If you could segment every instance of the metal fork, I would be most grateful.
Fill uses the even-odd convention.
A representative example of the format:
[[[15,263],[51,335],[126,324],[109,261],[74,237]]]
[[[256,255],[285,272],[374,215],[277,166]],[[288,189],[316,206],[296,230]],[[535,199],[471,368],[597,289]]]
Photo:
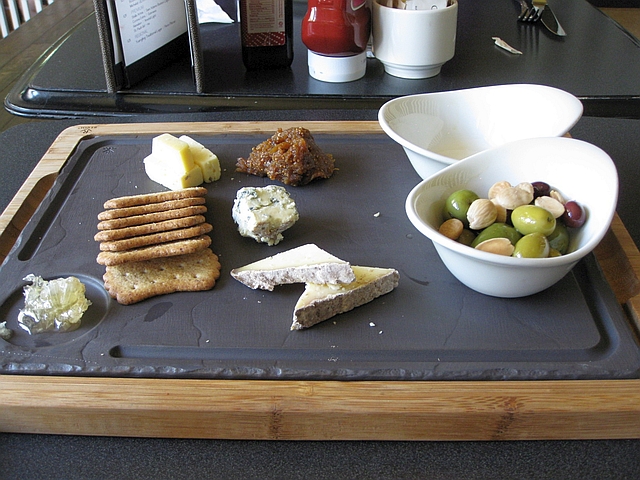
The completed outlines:
[[[521,7],[521,12],[518,17],[518,21],[527,22],[536,22],[540,17],[542,10],[534,4],[539,3],[534,0],[533,4],[527,2],[527,0],[519,0]]]

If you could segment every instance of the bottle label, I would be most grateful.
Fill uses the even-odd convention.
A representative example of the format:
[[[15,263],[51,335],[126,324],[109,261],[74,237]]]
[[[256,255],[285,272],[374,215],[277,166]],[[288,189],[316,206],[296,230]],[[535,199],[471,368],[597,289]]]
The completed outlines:
[[[285,0],[245,0],[240,2],[241,8],[241,23],[243,43],[245,47],[278,46],[285,45],[286,41],[285,22]]]

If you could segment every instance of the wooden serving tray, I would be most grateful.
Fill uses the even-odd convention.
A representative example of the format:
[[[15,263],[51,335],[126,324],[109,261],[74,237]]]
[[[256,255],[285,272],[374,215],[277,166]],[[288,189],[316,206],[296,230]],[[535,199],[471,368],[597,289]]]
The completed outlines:
[[[634,438],[640,437],[640,380],[426,381],[240,380],[86,377],[23,375],[0,375],[0,431],[13,432],[125,436],[304,440],[496,440]],[[285,122],[186,123],[74,126],[61,133],[0,218],[0,256],[4,258],[53,183],[58,172],[81,141],[97,136],[121,135],[125,133],[154,134],[165,132],[209,135],[213,133],[271,133],[279,127],[294,126]],[[608,234],[596,251],[597,260],[634,329],[638,327],[640,254],[617,215]],[[376,122],[303,122],[312,132],[354,135],[382,133]]]

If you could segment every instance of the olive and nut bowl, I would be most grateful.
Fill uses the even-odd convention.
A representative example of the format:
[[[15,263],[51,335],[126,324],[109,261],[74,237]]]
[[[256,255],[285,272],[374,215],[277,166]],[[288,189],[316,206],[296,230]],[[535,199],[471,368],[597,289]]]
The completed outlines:
[[[570,130],[584,113],[582,103],[574,96],[557,88],[532,84],[512,84],[412,95],[395,98],[385,103],[378,112],[379,123],[384,132],[393,140],[402,146],[414,169],[424,179],[441,169],[473,154],[517,140],[528,138],[562,136]]]
[[[408,217],[414,226],[431,241],[444,264],[455,277],[471,289],[490,296],[509,298],[528,296],[549,288],[565,276],[581,258],[590,253],[604,237],[614,216],[618,195],[618,177],[616,168],[610,157],[598,147],[579,140],[563,137],[550,137],[519,140],[473,155],[442,170],[422,181],[408,194],[405,206]],[[567,201],[574,200],[584,207],[586,219],[581,228],[571,229],[568,250],[564,255],[545,258],[520,258],[481,251],[447,237],[438,231],[444,220],[444,204],[449,195],[462,189],[472,190],[482,197],[495,183],[508,180],[513,186],[523,182],[545,182],[560,192]]]

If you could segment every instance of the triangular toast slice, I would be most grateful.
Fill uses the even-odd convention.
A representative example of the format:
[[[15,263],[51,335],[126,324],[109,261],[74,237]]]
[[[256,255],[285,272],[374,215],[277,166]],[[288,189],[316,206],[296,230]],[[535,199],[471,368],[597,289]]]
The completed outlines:
[[[338,258],[321,249],[314,244],[307,244],[232,270],[231,275],[240,282],[253,289],[273,290],[275,285],[298,283],[328,283],[339,284],[353,282],[356,278],[349,263]]]
[[[334,316],[348,311],[365,304],[380,296],[392,291],[399,284],[399,274],[395,269],[355,266],[351,266],[356,278],[352,283],[338,285],[307,283],[305,290],[299,299],[295,307],[291,330],[298,330],[310,327]]]

